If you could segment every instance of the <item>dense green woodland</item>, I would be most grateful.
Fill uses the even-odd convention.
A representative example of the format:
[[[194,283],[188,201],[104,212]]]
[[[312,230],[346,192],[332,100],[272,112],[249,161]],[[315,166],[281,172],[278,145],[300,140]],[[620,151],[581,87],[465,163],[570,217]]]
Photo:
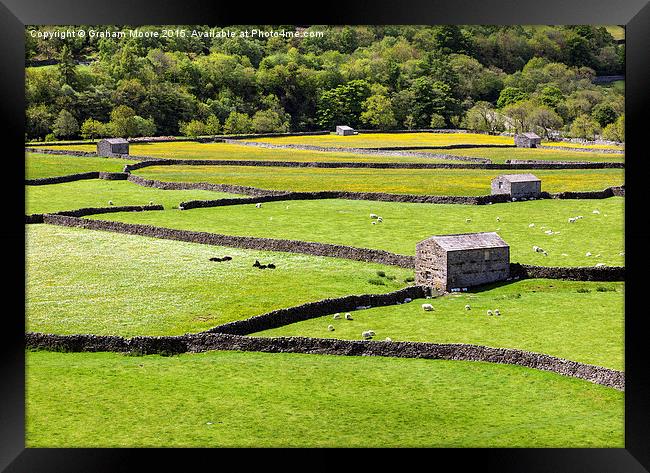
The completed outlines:
[[[39,38],[36,32],[65,30],[69,27],[32,26],[26,29],[26,65],[53,62],[48,66],[26,67],[27,133],[27,140],[86,138],[106,136],[199,135],[323,130],[342,124],[368,129],[467,128],[491,132],[533,130],[549,138],[556,130],[567,136],[624,141],[624,97],[621,88],[592,84],[594,76],[624,74],[624,44],[618,44],[605,27],[587,26],[310,26],[306,31],[324,31],[322,37],[219,38],[201,37],[113,38],[107,37]],[[78,26],[70,28],[120,32],[120,26]],[[242,26],[225,28],[237,32],[251,28]],[[140,31],[159,31],[164,28],[148,26]],[[210,27],[177,27],[207,31]],[[295,31],[294,25],[274,28]]]

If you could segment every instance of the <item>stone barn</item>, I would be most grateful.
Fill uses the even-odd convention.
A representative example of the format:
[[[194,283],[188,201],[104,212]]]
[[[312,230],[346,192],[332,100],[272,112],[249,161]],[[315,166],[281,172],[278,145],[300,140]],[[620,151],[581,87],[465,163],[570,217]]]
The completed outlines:
[[[336,134],[342,136],[355,135],[356,133],[354,129],[348,126],[337,126],[336,129]]]
[[[111,156],[128,155],[129,153],[129,143],[126,139],[120,138],[109,138],[100,140],[97,145],[97,152],[98,156],[113,157]]]
[[[508,174],[498,176],[491,181],[491,194],[510,194],[515,198],[523,198],[538,197],[541,193],[541,180],[532,174]]]
[[[416,273],[416,284],[443,291],[448,291],[453,288],[461,288],[474,286],[508,279],[510,272],[509,245],[494,232],[457,234],[434,236],[422,241],[416,245],[415,267]]]
[[[541,145],[541,137],[534,133],[528,132],[529,133],[515,134],[514,140],[516,147],[529,148],[536,148]]]

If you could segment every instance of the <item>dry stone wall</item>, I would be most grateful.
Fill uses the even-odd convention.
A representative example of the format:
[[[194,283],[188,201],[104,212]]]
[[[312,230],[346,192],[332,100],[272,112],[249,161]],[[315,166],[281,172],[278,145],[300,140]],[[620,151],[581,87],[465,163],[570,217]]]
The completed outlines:
[[[548,355],[513,349],[489,347],[465,344],[441,344],[422,342],[358,341],[296,337],[264,338],[218,333],[189,334],[175,337],[135,337],[130,339],[114,336],[80,335],[59,335],[28,332],[25,337],[26,347],[30,349],[75,352],[90,352],[107,351],[140,354],[156,354],[173,355],[188,352],[200,352],[212,350],[226,350],[281,353],[321,354],[347,356],[377,356],[426,359],[487,362],[522,366],[578,378],[622,391],[625,389],[625,374],[620,371],[572,361]]]

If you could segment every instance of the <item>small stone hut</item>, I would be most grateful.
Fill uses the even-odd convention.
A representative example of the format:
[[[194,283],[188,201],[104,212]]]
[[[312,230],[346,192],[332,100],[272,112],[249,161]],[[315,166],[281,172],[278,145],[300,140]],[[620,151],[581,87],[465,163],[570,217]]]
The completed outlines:
[[[516,147],[529,148],[536,148],[541,145],[541,138],[536,134],[532,132],[526,132],[528,133],[515,134],[514,140]]]
[[[126,139],[120,138],[109,138],[100,140],[97,144],[97,152],[98,156],[113,157],[111,156],[129,155],[129,143]]]
[[[541,193],[541,180],[532,174],[528,173],[524,174],[508,174],[498,176],[491,181],[491,194],[509,194],[515,198],[523,198],[538,197]]]
[[[457,234],[434,236],[420,242],[416,246],[415,268],[416,274],[416,284],[443,291],[448,291],[454,288],[464,288],[504,280],[509,277],[510,271],[509,245],[494,232]]]
[[[348,126],[336,126],[336,134],[342,136],[355,135],[356,133],[354,129]]]

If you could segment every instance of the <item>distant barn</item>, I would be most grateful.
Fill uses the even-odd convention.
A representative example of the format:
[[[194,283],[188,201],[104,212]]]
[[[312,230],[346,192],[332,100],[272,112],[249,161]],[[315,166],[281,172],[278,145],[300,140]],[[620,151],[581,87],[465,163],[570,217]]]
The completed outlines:
[[[536,148],[541,145],[541,137],[534,133],[528,132],[529,133],[515,134],[514,140],[517,147],[528,148]]]
[[[129,153],[129,143],[126,139],[120,138],[109,138],[100,140],[97,145],[97,152],[98,156],[113,157],[113,156],[128,155]]]
[[[538,197],[541,192],[541,180],[529,173],[523,174],[508,174],[498,176],[491,181],[491,194],[510,194],[515,198],[523,198]]]
[[[464,288],[504,280],[509,277],[510,265],[509,245],[494,232],[459,234],[433,236],[416,244],[415,268],[416,274],[416,284],[443,291],[448,291],[453,288]]]
[[[338,135],[345,136],[352,135],[356,134],[355,130],[352,128],[348,126],[337,126],[336,129],[336,134]]]

